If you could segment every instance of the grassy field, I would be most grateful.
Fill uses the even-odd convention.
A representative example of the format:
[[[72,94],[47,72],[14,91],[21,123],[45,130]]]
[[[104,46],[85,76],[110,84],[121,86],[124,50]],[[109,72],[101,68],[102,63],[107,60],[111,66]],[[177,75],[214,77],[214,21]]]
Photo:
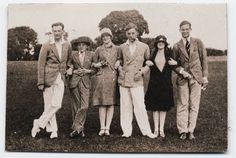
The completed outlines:
[[[166,139],[150,139],[142,136],[138,128],[135,119],[133,134],[131,138],[125,139],[121,138],[121,132],[119,120],[119,107],[116,106],[113,121],[111,127],[112,136],[108,137],[99,137],[97,133],[99,132],[99,126],[98,109],[93,107],[89,108],[87,120],[85,126],[85,131],[88,137],[84,139],[70,139],[68,136],[70,132],[71,122],[70,96],[66,88],[62,109],[57,113],[57,117],[59,129],[59,139],[54,140],[50,140],[46,133],[41,133],[38,139],[31,138],[30,131],[31,131],[33,119],[38,118],[41,114],[43,110],[43,102],[42,93],[38,91],[36,86],[37,78],[36,69],[37,71],[37,62],[8,62],[7,69],[7,94],[6,117],[6,143],[5,148],[7,151],[52,152],[135,152],[225,152],[227,149],[227,62],[218,60],[216,61],[212,60],[209,64],[209,85],[208,90],[203,92],[201,102],[198,122],[195,133],[197,139],[193,141],[187,140],[182,142],[178,137],[176,126],[176,108],[173,108],[167,115],[165,127]],[[153,123],[149,112],[150,123],[153,129]]]

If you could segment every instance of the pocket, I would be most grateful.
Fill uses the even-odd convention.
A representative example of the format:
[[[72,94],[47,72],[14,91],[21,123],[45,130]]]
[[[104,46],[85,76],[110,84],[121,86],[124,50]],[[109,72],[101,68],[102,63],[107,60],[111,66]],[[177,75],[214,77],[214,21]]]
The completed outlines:
[[[120,79],[124,79],[125,77],[125,72],[122,70],[120,70],[119,73],[119,77]]]
[[[139,81],[142,77],[142,76],[141,72],[136,72],[138,73],[135,73],[134,77],[134,81]]]

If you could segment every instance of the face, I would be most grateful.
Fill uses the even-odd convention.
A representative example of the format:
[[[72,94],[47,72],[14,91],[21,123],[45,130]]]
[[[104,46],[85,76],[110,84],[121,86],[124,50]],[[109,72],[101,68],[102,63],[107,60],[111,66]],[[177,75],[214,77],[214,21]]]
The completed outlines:
[[[83,52],[87,50],[88,47],[86,43],[79,43],[77,47],[79,49],[77,50]]]
[[[136,39],[138,34],[136,30],[134,29],[136,28],[131,28],[133,29],[128,29],[130,30],[126,31],[126,35],[128,39],[130,42],[134,42]]]
[[[104,44],[109,44],[111,41],[111,36],[109,35],[103,35],[102,40]]]
[[[63,31],[62,26],[53,26],[52,31],[53,35],[55,40],[60,40],[61,39],[64,32],[64,29]]]
[[[190,35],[191,29],[189,24],[184,24],[186,25],[182,25],[179,30],[183,38],[188,38]]]
[[[164,49],[165,47],[165,43],[163,42],[158,42],[157,44],[157,48],[160,49]]]

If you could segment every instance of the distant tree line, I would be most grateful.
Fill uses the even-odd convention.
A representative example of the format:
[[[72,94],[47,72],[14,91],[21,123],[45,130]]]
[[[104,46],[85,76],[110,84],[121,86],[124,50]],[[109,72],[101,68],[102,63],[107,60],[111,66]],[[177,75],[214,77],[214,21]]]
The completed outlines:
[[[142,38],[141,35],[149,33],[148,23],[140,13],[136,10],[130,10],[126,11],[113,11],[101,20],[98,26],[100,30],[106,27],[111,29],[113,36],[113,40],[114,44],[119,45],[125,42],[127,39],[125,35],[125,27],[130,21],[138,26],[138,31],[139,35],[138,36],[139,40],[149,45],[151,50],[154,46],[154,38]],[[21,27],[16,27],[8,30],[8,38],[7,57],[9,61],[22,60],[38,60],[39,53],[42,45],[38,43],[37,38],[37,33],[31,28],[27,26],[19,26]],[[220,50],[212,48],[207,48],[207,56],[220,56],[227,55],[227,50]],[[96,48],[102,44],[101,37],[99,36],[92,40],[91,38],[91,46],[90,50],[94,51]],[[72,49],[76,51],[76,47],[74,43],[76,39],[71,40]],[[50,33],[44,33],[50,36]],[[66,34],[67,39],[68,34]]]

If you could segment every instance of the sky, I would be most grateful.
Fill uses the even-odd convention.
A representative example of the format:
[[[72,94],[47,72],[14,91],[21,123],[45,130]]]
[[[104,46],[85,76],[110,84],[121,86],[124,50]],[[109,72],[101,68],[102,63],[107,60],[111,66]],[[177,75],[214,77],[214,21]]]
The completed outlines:
[[[155,37],[160,34],[166,35],[171,46],[181,38],[179,31],[179,23],[183,20],[189,20],[192,24],[192,31],[191,36],[199,38],[204,42],[206,47],[210,48],[223,49],[221,50],[227,49],[227,37],[226,4],[199,4],[167,3],[137,3],[95,4],[81,3],[83,4],[17,4],[9,5],[8,12],[8,28],[12,28],[18,26],[29,26],[35,30],[38,34],[38,39],[39,43],[44,43],[48,38],[44,33],[51,31],[51,24],[55,22],[60,21],[64,23],[65,29],[69,34],[69,41],[80,36],[88,36],[93,39],[100,35],[98,25],[102,18],[106,17],[111,11],[120,10],[130,10],[134,9],[138,10],[148,22],[150,33],[142,36],[145,37]]]

